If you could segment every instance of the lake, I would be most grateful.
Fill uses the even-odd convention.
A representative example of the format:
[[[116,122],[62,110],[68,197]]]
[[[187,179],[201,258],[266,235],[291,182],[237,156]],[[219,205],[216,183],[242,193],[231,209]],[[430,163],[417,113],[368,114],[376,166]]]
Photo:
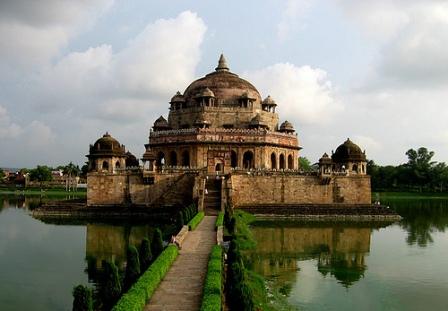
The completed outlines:
[[[36,198],[9,196],[0,196],[0,310],[4,311],[11,310],[72,310],[72,288],[78,284],[89,285],[94,288],[97,295],[101,287],[101,264],[103,260],[113,260],[123,272],[126,260],[126,251],[129,244],[139,245],[144,237],[151,237],[155,226],[138,224],[126,222],[120,223],[77,222],[75,221],[58,224],[45,223],[30,216],[30,208],[39,204],[40,198]],[[165,221],[161,221],[161,229],[169,235],[170,226]]]
[[[256,249],[248,252],[249,267],[266,278],[270,296],[286,301],[284,309],[317,310],[446,310],[448,303],[448,234],[445,230],[448,226],[448,199],[396,199],[383,202],[398,212],[403,218],[400,222],[389,224],[356,223],[276,222],[265,221],[252,224],[251,229],[257,244]]]

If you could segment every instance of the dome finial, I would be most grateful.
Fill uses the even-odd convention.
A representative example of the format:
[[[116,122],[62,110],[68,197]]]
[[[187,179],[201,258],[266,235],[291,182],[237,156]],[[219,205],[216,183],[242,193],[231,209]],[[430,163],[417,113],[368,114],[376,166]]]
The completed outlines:
[[[221,54],[219,59],[218,66],[214,69],[217,71],[229,71],[229,66],[228,68],[227,62],[223,54]]]

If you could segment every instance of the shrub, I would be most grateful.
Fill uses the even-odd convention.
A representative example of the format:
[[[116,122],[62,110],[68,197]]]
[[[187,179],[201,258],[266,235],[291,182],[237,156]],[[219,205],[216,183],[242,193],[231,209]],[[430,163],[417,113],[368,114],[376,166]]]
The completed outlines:
[[[182,212],[180,211],[179,211],[176,218],[176,224],[179,229],[183,227],[184,223],[185,223],[184,220],[185,219]]]
[[[120,280],[118,272],[118,269],[114,263],[110,261],[103,262],[104,278],[104,286],[102,287],[103,295],[103,301],[108,305],[113,305],[119,298],[121,294],[122,289]]]
[[[222,248],[216,244],[212,249],[208,265],[207,273],[204,286],[202,305],[200,311],[210,311],[221,310],[222,280],[222,271],[223,267],[222,262]]]
[[[148,269],[119,301],[113,308],[112,311],[142,311],[146,303],[152,296],[161,281],[175,260],[178,254],[178,248],[174,245],[169,245],[151,265]]]
[[[223,226],[224,222],[224,214],[223,212],[219,212],[219,213],[216,220],[215,226],[216,228],[222,226]]]
[[[74,297],[72,310],[75,311],[93,311],[93,304],[92,291],[91,289],[87,287],[82,285],[77,285],[73,290],[73,297]]]
[[[151,246],[148,238],[144,238],[141,243],[139,255],[140,266],[140,270],[142,273],[147,270],[149,266],[152,259],[152,257]]]
[[[195,217],[188,222],[189,230],[191,231],[195,230],[204,217],[205,216],[204,212],[198,212]]]
[[[160,255],[163,250],[164,247],[163,246],[162,234],[159,228],[156,228],[154,232],[153,239],[152,244],[151,242],[152,252],[153,256],[156,257]]]
[[[125,285],[126,289],[130,288],[132,284],[134,284],[139,277],[141,273],[140,267],[139,256],[138,252],[135,246],[130,245],[129,247],[128,245],[127,256],[127,260],[125,276]]]

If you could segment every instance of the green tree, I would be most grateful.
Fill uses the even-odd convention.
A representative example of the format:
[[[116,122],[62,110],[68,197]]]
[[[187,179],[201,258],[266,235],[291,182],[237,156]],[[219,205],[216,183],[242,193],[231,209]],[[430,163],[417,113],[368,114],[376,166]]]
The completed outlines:
[[[93,298],[92,291],[91,289],[87,287],[82,285],[77,285],[73,290],[73,297],[74,297],[72,309],[74,311],[93,311]]]
[[[184,225],[184,219],[183,214],[180,210],[177,214],[176,220],[176,224],[178,228],[182,228]]]
[[[310,171],[312,168],[311,162],[305,157],[299,157],[298,159],[299,165],[299,169],[303,170],[304,171]]]
[[[40,187],[42,190],[42,186],[43,182],[52,180],[51,168],[47,166],[39,166],[39,165],[35,168],[30,170],[29,172],[29,176],[31,180],[38,181],[40,182]]]
[[[0,180],[2,180],[5,176],[3,169],[0,168]]]
[[[140,265],[140,269],[142,273],[147,270],[150,264],[152,259],[152,255],[150,242],[148,238],[143,238],[141,244],[139,254]]]
[[[428,149],[424,147],[420,147],[418,150],[410,149],[406,152],[408,159],[407,165],[411,171],[412,175],[412,181],[415,185],[419,186],[421,191],[424,186],[429,183],[430,173],[431,169],[432,169],[436,162],[430,161],[434,155],[434,151],[428,151]]]
[[[140,275],[141,274],[139,258],[139,254],[135,246],[131,245],[129,247],[128,245],[127,256],[127,260],[125,276],[125,281],[124,279],[125,287],[128,289],[136,282]]]
[[[102,287],[102,298],[104,304],[108,307],[112,307],[118,300],[121,294],[122,290],[118,269],[114,263],[110,261],[103,261],[103,273],[104,277]]]
[[[152,253],[155,259],[156,258],[157,258],[163,250],[163,244],[162,233],[160,229],[156,227],[151,245],[152,249]]]

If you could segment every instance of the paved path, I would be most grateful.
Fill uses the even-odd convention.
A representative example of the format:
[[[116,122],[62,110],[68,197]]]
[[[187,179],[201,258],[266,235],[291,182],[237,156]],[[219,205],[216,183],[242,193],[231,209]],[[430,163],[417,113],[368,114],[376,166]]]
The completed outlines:
[[[209,255],[212,247],[216,242],[216,237],[215,226],[216,216],[205,216],[195,231],[189,232],[183,243],[182,248],[179,255],[144,310],[150,310],[154,311],[165,310],[170,310],[195,311],[199,310],[202,300],[203,283],[206,273]]]

